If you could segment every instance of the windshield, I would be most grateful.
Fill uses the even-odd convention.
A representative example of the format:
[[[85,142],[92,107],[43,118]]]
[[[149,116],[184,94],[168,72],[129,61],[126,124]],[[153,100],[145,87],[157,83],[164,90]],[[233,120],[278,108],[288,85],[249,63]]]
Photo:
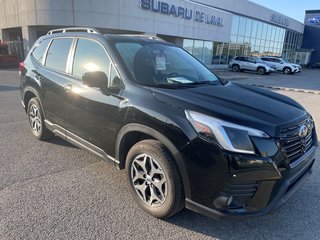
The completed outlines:
[[[280,59],[285,63],[289,63],[289,61],[285,59]]]
[[[161,43],[139,42],[119,42],[114,45],[116,49],[132,77],[139,84],[150,86],[181,86],[203,84],[220,84],[218,78],[210,71],[184,50],[178,47]]]

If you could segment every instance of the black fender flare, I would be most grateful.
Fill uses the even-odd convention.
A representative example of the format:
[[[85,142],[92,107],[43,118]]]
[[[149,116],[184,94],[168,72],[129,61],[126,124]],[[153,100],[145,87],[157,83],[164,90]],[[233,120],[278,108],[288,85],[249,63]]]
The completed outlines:
[[[187,198],[191,197],[191,192],[187,169],[183,159],[179,151],[173,143],[165,136],[156,130],[144,125],[135,123],[131,123],[122,127],[119,132],[117,136],[115,150],[115,158],[121,161],[120,158],[120,151],[121,143],[123,138],[127,133],[134,132],[140,132],[148,135],[154,138],[159,141],[166,146],[166,147],[172,154],[180,172],[180,174],[184,188],[185,196]],[[123,163],[120,162],[120,167]]]
[[[23,93],[23,103],[26,105],[25,102],[26,93],[29,92],[33,93],[39,100],[39,102],[42,112],[45,118],[45,112],[42,105],[42,98],[41,98],[39,93],[35,88],[30,86],[26,86]],[[28,106],[25,106],[25,110],[27,111],[27,108]]]

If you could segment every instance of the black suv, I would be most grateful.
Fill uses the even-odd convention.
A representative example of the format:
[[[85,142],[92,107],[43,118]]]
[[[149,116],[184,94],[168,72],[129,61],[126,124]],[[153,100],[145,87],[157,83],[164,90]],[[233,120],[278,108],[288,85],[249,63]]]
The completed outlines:
[[[133,197],[141,208],[156,217],[163,218],[171,216],[184,207],[212,217],[245,217],[265,214],[280,206],[298,189],[311,173],[317,145],[317,138],[312,118],[301,105],[289,98],[270,91],[225,81],[218,78],[194,57],[179,47],[151,36],[104,35],[93,29],[63,29],[51,32],[37,41],[20,67],[21,75],[21,99],[27,114],[33,135],[42,141],[56,135],[77,146],[88,150],[104,159],[113,161],[119,169],[126,169],[129,188]]]

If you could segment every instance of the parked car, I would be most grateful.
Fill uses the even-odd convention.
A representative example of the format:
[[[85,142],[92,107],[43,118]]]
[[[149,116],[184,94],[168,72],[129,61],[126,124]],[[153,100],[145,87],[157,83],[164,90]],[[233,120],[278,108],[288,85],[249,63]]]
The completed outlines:
[[[296,73],[301,72],[301,65],[288,62],[288,61],[282,58],[275,57],[271,57],[267,56],[268,57],[261,57],[261,59],[267,63],[271,63],[275,66],[277,71],[280,71],[284,73],[285,74],[292,74]]]
[[[273,68],[269,66],[258,57],[242,56],[237,56],[232,60],[230,61],[229,66],[234,72],[241,71],[254,71],[258,73],[260,75],[268,74],[275,71],[274,70]]]
[[[177,213],[184,207],[211,217],[251,217],[266,214],[279,207],[298,189],[311,173],[318,142],[312,117],[304,108],[292,99],[267,90],[221,80],[200,62],[186,51],[179,47],[151,36],[117,35],[104,35],[93,29],[72,28],[52,31],[37,40],[24,61],[20,64],[21,88],[21,102],[27,114],[32,134],[41,141],[56,135],[106,160],[112,161],[120,169],[125,169],[128,186],[134,199],[143,210],[158,218],[167,218]],[[259,65],[267,70],[268,66]],[[116,191],[125,191],[125,187]]]

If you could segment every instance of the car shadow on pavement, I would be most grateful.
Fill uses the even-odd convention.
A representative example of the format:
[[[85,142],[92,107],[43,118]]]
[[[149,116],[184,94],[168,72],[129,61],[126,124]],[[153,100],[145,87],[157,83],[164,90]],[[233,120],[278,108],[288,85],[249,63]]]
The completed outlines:
[[[167,221],[170,223],[215,239],[225,240],[236,239],[256,240],[257,239],[313,239],[308,237],[309,232],[318,235],[320,234],[318,227],[318,221],[315,216],[308,219],[307,215],[304,216],[304,220],[298,212],[287,208],[286,210],[266,216],[254,218],[249,220],[217,220],[198,214],[186,209]],[[290,226],[294,226],[294,231]],[[304,221],[308,221],[307,225]],[[303,229],[302,231],[297,229]]]
[[[59,137],[55,136],[55,137],[46,141],[49,143],[50,143],[61,146],[72,148],[79,149],[78,147],[74,145]]]

